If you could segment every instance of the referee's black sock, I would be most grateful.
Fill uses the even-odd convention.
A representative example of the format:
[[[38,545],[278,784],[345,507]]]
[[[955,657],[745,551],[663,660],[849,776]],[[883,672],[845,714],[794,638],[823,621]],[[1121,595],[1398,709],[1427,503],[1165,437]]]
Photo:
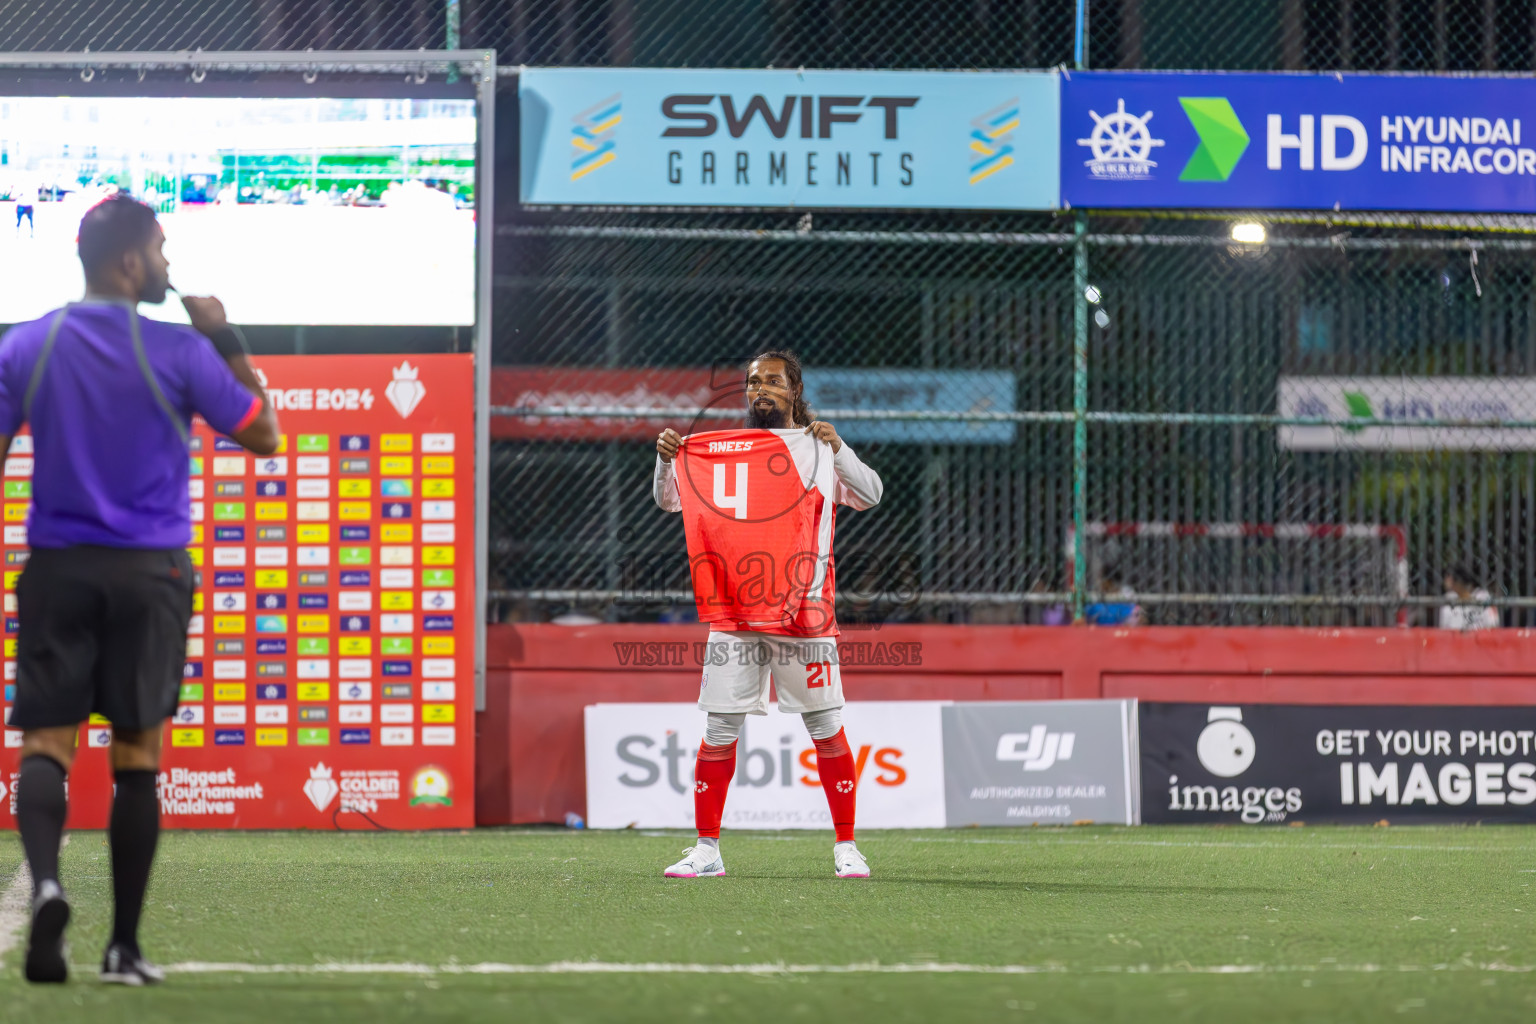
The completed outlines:
[[[60,849],[67,811],[67,800],[65,784],[66,771],[57,761],[47,755],[35,754],[21,760],[16,796],[17,819],[24,849],[33,879],[34,894],[44,881],[58,881]]]
[[[112,941],[138,952],[137,932],[160,829],[159,805],[156,783],[157,772],[150,770],[120,770],[115,773],[116,791],[110,819],[109,838],[114,890],[114,919]]]

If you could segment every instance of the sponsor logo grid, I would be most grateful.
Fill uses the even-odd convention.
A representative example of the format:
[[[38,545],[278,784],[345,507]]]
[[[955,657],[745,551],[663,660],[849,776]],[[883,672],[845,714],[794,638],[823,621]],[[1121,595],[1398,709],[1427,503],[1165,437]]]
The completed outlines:
[[[159,782],[167,817],[210,825],[273,801],[320,809],[321,782],[279,794],[280,777],[244,765],[257,750],[323,760],[343,798],[332,807],[377,814],[381,806],[437,809],[455,806],[451,788],[472,762],[474,625],[472,504],[456,498],[473,493],[473,435],[467,402],[462,410],[433,360],[459,357],[318,357],[263,360],[266,383],[286,430],[279,451],[268,457],[244,452],[197,420],[189,481],[192,527],[189,550],[197,582],[179,702],[167,732],[167,763]],[[277,386],[293,375],[307,383],[322,373],[284,374],[297,364],[331,364],[349,387]],[[8,499],[30,499],[30,460],[12,459]],[[82,736],[85,748],[110,746],[110,724],[94,717]],[[6,676],[14,679],[14,612],[7,622]],[[25,530],[7,530],[4,548],[25,554]],[[8,721],[15,688],[8,684],[1,705]],[[407,686],[388,694],[380,682],[386,676]],[[19,730],[5,729],[7,749],[19,746]],[[394,495],[433,497],[427,501],[388,501]],[[7,598],[14,596],[17,572],[6,577]],[[13,451],[31,446],[24,434]],[[419,786],[416,774],[434,768]]]

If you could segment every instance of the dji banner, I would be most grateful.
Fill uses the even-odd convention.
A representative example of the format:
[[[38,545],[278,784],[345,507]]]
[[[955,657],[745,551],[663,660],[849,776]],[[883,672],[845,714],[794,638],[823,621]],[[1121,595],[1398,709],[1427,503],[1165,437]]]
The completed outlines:
[[[1103,700],[953,704],[943,707],[946,826],[1099,823],[1134,824],[1138,822],[1135,745],[1137,702],[1133,700]]]
[[[1207,705],[1142,703],[1140,707],[1142,814],[1146,822],[1373,822],[1536,821],[1536,710],[1513,707]]]

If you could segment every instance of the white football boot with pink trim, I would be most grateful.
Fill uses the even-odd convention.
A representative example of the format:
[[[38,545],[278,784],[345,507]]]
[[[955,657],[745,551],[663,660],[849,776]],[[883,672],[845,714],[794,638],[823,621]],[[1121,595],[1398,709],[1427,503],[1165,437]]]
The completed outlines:
[[[837,842],[834,847],[835,872],[838,878],[870,878],[870,869],[868,863],[856,847],[853,841]]]
[[[718,847],[701,843],[683,851],[683,859],[665,870],[664,876],[670,878],[687,878],[723,876],[726,872]]]

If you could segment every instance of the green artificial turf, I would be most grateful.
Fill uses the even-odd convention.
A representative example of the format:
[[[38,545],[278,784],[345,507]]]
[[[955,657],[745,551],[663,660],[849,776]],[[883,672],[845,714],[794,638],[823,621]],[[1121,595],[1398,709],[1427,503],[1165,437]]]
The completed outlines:
[[[866,833],[859,840],[875,873],[867,882],[834,880],[828,835],[726,833],[726,878],[666,881],[660,872],[689,840],[682,834],[518,831],[455,834],[169,833],[164,836],[146,917],[145,952],[164,965],[219,962],[245,965],[412,964],[434,969],[424,974],[173,973],[166,986],[141,992],[102,988],[93,975],[109,921],[108,857],[102,833],[76,833],[64,855],[64,880],[77,910],[71,936],[76,976],[66,987],[34,988],[19,980],[19,949],[0,967],[0,1020],[46,1024],[119,1019],[146,1022],[298,1021],[573,1020],[1079,1020],[1515,1020],[1536,1013],[1536,830],[1520,828],[1145,828]],[[759,973],[471,974],[465,965],[539,965],[560,961],[689,965],[906,965],[912,973]],[[0,838],[0,880],[9,878],[21,856],[14,837]],[[1015,974],[924,970],[933,964],[1029,969]]]

